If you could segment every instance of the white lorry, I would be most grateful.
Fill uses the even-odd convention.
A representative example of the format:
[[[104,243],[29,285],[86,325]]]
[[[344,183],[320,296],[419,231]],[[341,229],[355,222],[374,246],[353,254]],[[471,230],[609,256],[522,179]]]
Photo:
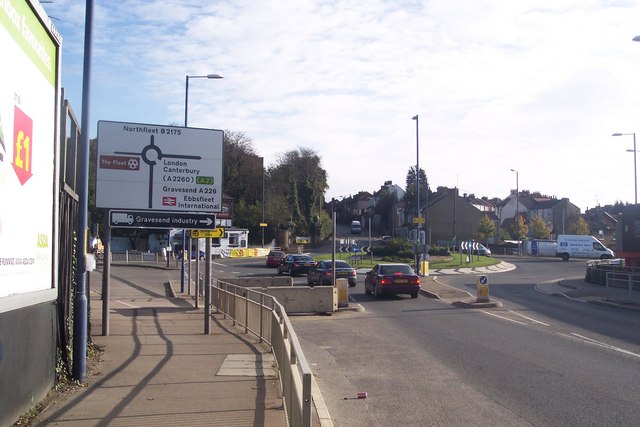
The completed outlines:
[[[605,259],[610,259],[614,258],[614,252],[610,249],[604,246],[599,240],[592,236],[586,235],[559,235],[557,241],[556,256],[562,258],[565,262],[570,258]]]

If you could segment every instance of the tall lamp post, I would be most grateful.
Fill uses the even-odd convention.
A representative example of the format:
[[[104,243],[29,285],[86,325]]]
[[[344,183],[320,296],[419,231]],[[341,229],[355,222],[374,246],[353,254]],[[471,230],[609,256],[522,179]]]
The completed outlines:
[[[629,151],[633,151],[634,155],[634,178],[635,198],[635,204],[638,204],[638,196],[637,177],[637,173],[636,150],[636,134],[634,133],[613,133],[612,136],[617,136],[632,135],[633,137],[633,150],[626,150]],[[640,36],[637,36],[639,39],[640,40]]]
[[[419,167],[419,118],[417,114],[411,118],[416,121],[416,177],[416,216],[417,220],[416,237],[415,258],[416,262],[416,272],[420,275],[420,267],[419,263],[420,259],[420,253],[419,249],[420,239],[420,208]]]
[[[519,214],[519,174],[517,170],[513,169],[510,170],[513,172],[515,172],[516,176],[516,213],[515,217],[516,225],[516,229],[518,244],[518,255],[520,255],[520,239]]]
[[[205,75],[186,75],[185,82],[185,97],[184,120],[184,127],[188,127],[188,101],[189,79],[197,78],[216,79],[221,79],[224,77],[219,74],[209,74]],[[190,251],[187,251],[187,255],[184,255],[186,247],[186,229],[183,229],[183,258],[181,266],[181,292],[184,292],[185,266],[185,258],[189,257],[190,260]],[[199,247],[196,253],[199,257]],[[196,295],[196,300],[197,302],[198,295]]]

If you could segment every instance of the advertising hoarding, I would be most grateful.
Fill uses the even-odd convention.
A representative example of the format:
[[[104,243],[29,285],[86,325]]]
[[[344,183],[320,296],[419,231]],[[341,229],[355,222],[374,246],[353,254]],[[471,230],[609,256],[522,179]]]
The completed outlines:
[[[42,11],[35,11],[30,2],[22,0],[0,0],[0,63],[2,67],[2,77],[0,81],[0,298],[51,289],[55,286],[54,273],[54,221],[57,203],[56,195],[56,128],[59,85],[59,40],[50,32],[55,30]],[[48,20],[46,26],[42,23],[42,19]]]

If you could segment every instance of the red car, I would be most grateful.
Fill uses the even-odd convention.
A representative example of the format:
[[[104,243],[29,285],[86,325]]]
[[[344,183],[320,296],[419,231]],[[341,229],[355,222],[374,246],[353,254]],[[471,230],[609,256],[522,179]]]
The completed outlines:
[[[409,294],[413,298],[417,298],[420,288],[420,278],[408,264],[378,264],[370,271],[366,273],[365,282],[365,293],[369,294],[373,293],[377,299],[384,294]]]
[[[269,267],[276,267],[284,260],[285,256],[285,252],[281,251],[270,251],[266,259],[266,266]]]

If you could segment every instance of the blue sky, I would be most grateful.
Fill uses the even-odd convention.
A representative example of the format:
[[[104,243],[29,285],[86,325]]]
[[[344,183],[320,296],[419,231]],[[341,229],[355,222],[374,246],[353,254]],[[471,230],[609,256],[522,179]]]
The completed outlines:
[[[96,136],[97,120],[180,125],[184,123],[185,75],[223,74],[223,80],[189,79],[189,126],[241,131],[253,140],[256,152],[272,165],[282,153],[302,147],[316,149],[329,176],[328,198],[350,196],[362,190],[375,191],[388,179],[404,187],[407,170],[416,163],[416,127],[412,117],[419,114],[420,167],[426,171],[432,189],[459,186],[461,193],[504,198],[517,186],[514,170],[518,170],[519,188],[570,200],[584,211],[599,204],[634,201],[634,169],[632,136],[612,137],[612,133],[640,132],[640,44],[631,40],[640,33],[640,2],[628,0],[519,0],[444,0],[422,1],[365,0],[247,0],[217,1],[173,0],[94,1],[94,32],[91,104],[91,138]],[[78,118],[81,113],[85,1],[56,0],[43,5],[62,36],[62,84]]]

